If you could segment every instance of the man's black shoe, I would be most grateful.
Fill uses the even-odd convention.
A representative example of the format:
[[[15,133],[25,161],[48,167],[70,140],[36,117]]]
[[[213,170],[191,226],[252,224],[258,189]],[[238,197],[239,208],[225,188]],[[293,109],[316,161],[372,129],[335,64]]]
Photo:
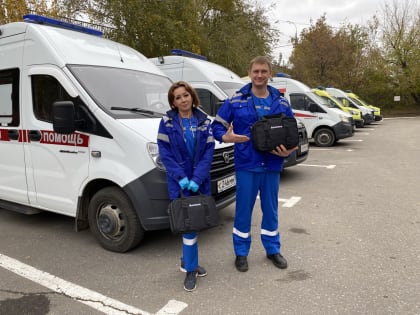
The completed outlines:
[[[236,256],[235,265],[236,269],[241,272],[245,272],[248,271],[248,267],[247,258],[246,256]]]
[[[286,269],[288,265],[286,259],[280,254],[270,254],[272,255],[267,255],[267,258],[271,260],[276,267],[282,269]]]

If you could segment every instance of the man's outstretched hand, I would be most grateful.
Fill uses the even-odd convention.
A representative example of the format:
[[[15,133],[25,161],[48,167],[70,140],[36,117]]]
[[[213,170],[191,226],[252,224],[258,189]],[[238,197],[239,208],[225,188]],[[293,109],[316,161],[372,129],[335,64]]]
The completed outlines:
[[[226,143],[241,143],[249,141],[251,139],[247,136],[243,135],[235,134],[233,130],[233,126],[231,125],[230,125],[227,131],[222,137],[222,141]]]

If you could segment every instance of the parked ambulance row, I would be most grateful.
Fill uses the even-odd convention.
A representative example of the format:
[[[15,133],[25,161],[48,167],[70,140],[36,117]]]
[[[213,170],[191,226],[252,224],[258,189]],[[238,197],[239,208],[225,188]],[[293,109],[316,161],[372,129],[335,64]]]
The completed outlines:
[[[106,249],[117,252],[126,252],[139,244],[146,231],[170,228],[167,212],[169,201],[165,169],[160,159],[157,144],[158,127],[162,116],[169,108],[167,94],[172,81],[146,57],[132,48],[104,38],[97,30],[41,16],[31,14],[24,16],[24,21],[0,25],[0,208],[32,215],[46,210],[75,218],[75,230],[90,228],[100,244]],[[211,170],[212,190],[219,209],[235,202],[236,183],[232,144],[217,143]]]
[[[174,51],[175,55],[149,59],[133,49],[102,37],[101,31],[37,15],[24,15],[24,21],[0,25],[0,151],[2,155],[0,162],[0,208],[31,214],[48,211],[74,217],[76,230],[90,228],[100,245],[111,251],[124,252],[138,246],[146,231],[170,228],[166,209],[169,203],[165,170],[159,156],[156,140],[159,123],[163,114],[168,110],[167,91],[173,81],[184,80],[192,84],[199,94],[203,110],[214,116],[224,100],[244,85],[244,81],[230,70],[192,55],[184,56],[185,52]],[[289,167],[307,160],[309,150],[308,138],[313,138],[318,145],[327,146],[352,133],[352,116],[327,106],[318,95],[305,86],[283,78],[273,78],[272,84],[282,90],[291,103],[297,119],[301,122],[299,130],[300,140],[299,149],[287,159],[285,166]],[[232,144],[217,143],[211,169],[212,193],[220,210],[235,201],[236,185]]]
[[[288,75],[279,72],[270,82],[271,85],[278,88],[290,102],[296,117],[304,124],[307,130],[308,136],[318,146],[326,147],[331,146],[341,139],[352,137],[355,129],[355,127],[360,128],[375,121],[383,120],[379,108],[366,104],[358,97],[354,93],[346,92],[336,88],[311,88],[303,83],[293,79]]]
[[[196,88],[203,105],[202,110],[213,116],[224,100],[245,84],[236,74],[227,69],[192,56],[177,56],[160,58],[151,61],[134,49],[102,37],[102,33],[94,29],[33,14],[24,16],[24,21],[0,25],[0,151],[2,155],[0,162],[0,208],[31,214],[47,211],[74,217],[76,230],[90,228],[100,245],[106,249],[117,252],[125,252],[137,246],[147,231],[169,228],[167,208],[169,202],[165,169],[160,159],[156,139],[161,116],[169,109],[167,93],[172,82],[176,80],[186,80]],[[236,181],[234,169],[233,144],[217,143],[211,169],[212,193],[220,210],[235,201]],[[287,167],[305,161],[310,150],[305,126],[301,123],[299,150],[290,156],[286,162]]]

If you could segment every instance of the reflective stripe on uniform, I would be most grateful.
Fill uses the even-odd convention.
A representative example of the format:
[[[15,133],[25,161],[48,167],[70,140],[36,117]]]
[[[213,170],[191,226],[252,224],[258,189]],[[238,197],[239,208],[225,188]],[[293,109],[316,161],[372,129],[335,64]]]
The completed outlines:
[[[275,236],[279,233],[276,229],[276,231],[270,231],[263,229],[261,229],[261,235],[274,236]]]
[[[196,237],[192,239],[186,239],[188,238],[183,237],[183,244],[189,246],[191,246],[197,243],[197,237]]]
[[[159,140],[166,141],[164,142],[169,142],[169,138],[167,134],[159,133],[158,132],[157,139]]]
[[[220,123],[227,129],[229,128],[230,124],[225,120],[218,115],[217,114],[214,120]]]
[[[234,227],[233,230],[233,234],[234,234],[242,238],[248,238],[250,237],[250,233],[245,233],[238,230]]]

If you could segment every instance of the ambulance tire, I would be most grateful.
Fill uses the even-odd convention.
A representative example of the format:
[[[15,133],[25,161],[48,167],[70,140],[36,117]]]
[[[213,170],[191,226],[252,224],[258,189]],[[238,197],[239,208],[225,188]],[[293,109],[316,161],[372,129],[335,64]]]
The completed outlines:
[[[332,130],[325,128],[321,128],[316,131],[313,137],[316,145],[322,147],[328,147],[334,145],[336,138],[334,133]]]
[[[132,249],[138,245],[144,236],[144,231],[134,208],[124,192],[117,187],[106,187],[97,192],[93,197],[90,202],[88,210],[88,218],[91,231],[102,247],[110,251],[123,253]]]

